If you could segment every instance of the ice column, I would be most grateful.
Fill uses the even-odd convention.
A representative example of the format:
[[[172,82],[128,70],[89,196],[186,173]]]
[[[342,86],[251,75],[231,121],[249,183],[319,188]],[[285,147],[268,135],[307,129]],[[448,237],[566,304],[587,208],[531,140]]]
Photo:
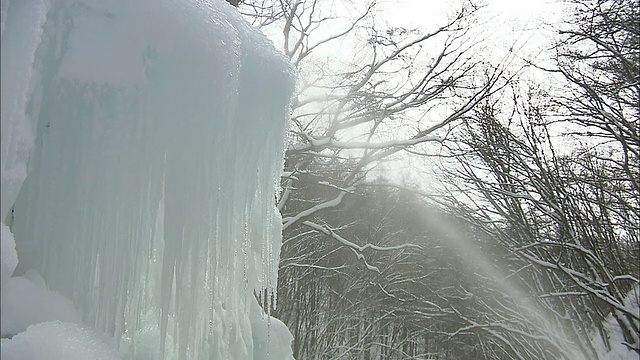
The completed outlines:
[[[9,157],[31,152],[27,175],[15,205],[15,220],[12,226],[20,262],[17,272],[33,268],[41,272],[49,287],[70,298],[83,313],[84,322],[110,334],[119,341],[123,354],[130,358],[237,359],[290,356],[287,330],[281,323],[255,312],[254,290],[275,288],[281,237],[281,220],[275,208],[276,191],[282,164],[289,105],[295,82],[291,65],[260,32],[248,26],[225,1],[118,0],[104,1],[53,1],[50,7],[35,1],[12,1],[7,8],[3,0],[2,67],[3,170],[5,166],[5,121],[26,126],[25,114],[36,116],[35,146],[21,152],[9,149]],[[22,61],[4,66],[5,52],[34,60],[27,71],[39,74],[25,90],[23,82],[5,83],[5,75],[25,65]],[[13,113],[5,119],[5,93],[24,94]],[[34,5],[28,12],[32,26],[21,28],[20,18],[14,20],[14,9]],[[6,41],[17,32],[28,41]],[[2,210],[5,217],[5,180],[3,174]],[[6,136],[17,140],[21,134],[12,132]],[[23,154],[18,165],[28,168]],[[46,22],[33,20],[46,13]]]

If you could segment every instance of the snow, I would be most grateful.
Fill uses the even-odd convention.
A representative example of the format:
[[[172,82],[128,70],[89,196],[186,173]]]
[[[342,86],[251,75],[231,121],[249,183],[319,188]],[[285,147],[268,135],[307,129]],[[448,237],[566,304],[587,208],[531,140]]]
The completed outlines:
[[[1,305],[1,314],[0,323],[2,337],[12,336],[26,330],[31,325],[53,320],[58,320],[70,323],[81,324],[81,315],[74,307],[72,302],[58,293],[48,290],[43,279],[36,271],[30,270],[23,276],[11,277],[4,286]]]
[[[637,360],[640,355],[625,345],[624,337],[616,320],[613,315],[609,315],[605,320],[603,325],[609,337],[609,349],[605,344],[601,337],[596,333],[591,336],[593,345],[599,358],[603,360]],[[625,309],[634,314],[640,314],[640,286],[636,285],[628,294],[625,300]],[[636,327],[640,327],[640,323],[636,323]]]
[[[15,247],[15,242],[11,230],[4,223],[0,223],[0,273],[1,279],[0,286],[0,290],[4,289],[6,283],[12,275],[18,264],[18,259]]]
[[[67,358],[65,342],[95,342],[87,330],[107,333],[124,359],[202,359],[291,358],[290,334],[282,322],[260,313],[253,292],[265,290],[274,295],[283,223],[275,207],[276,190],[283,163],[286,128],[295,81],[292,66],[263,35],[244,22],[235,9],[222,0],[177,2],[170,0],[100,0],[2,1],[2,220],[14,209],[10,226],[20,262],[16,274],[35,268],[43,277],[40,281],[33,271],[3,282],[3,333],[11,335],[35,324],[2,344],[3,356],[34,356],[50,347],[51,359]],[[100,358],[99,351],[81,358]],[[91,350],[90,344],[77,349]]]
[[[283,322],[275,318],[264,315],[258,304],[255,301],[252,306],[250,315],[251,319],[251,326],[253,330],[253,336],[254,350],[253,359],[276,360],[295,360],[290,350],[290,345],[293,341],[293,337]]]
[[[47,360],[54,359],[77,360],[87,360],[91,359],[110,360],[121,359],[115,348],[106,335],[102,335],[90,329],[80,327],[79,325],[57,321],[50,321],[31,326],[25,331],[15,336],[11,339],[2,339],[0,353],[2,360]]]

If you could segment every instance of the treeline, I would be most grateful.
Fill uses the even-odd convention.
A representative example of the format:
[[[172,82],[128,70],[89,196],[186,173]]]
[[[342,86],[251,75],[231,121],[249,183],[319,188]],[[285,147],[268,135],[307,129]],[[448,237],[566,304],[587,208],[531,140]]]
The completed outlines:
[[[597,336],[609,336],[608,330],[601,328],[604,318],[615,311],[609,302],[601,299],[603,292],[592,294],[571,281],[574,277],[583,280],[592,275],[585,267],[568,261],[572,256],[584,262],[609,260],[588,257],[588,250],[575,247],[571,241],[545,238],[539,233],[523,240],[521,224],[509,220],[484,222],[467,213],[457,212],[469,207],[438,207],[410,190],[389,187],[384,180],[360,189],[359,193],[350,195],[344,206],[327,211],[312,220],[323,225],[329,234],[310,230],[304,226],[294,227],[285,232],[279,277],[278,302],[275,315],[288,325],[294,336],[294,353],[297,359],[396,359],[419,358],[450,359],[480,359],[523,358],[527,359],[596,358],[591,342]],[[624,307],[625,299],[638,275],[638,240],[634,245],[625,242],[610,244],[598,252],[610,256],[620,255],[616,273],[610,266],[611,276],[618,277],[609,287],[620,292],[622,324],[637,324],[637,315]],[[291,199],[289,204],[301,206],[323,195],[308,191],[308,198]],[[336,237],[358,243],[359,249],[355,250]]]
[[[494,281],[483,271],[505,256],[502,249],[492,244],[484,234],[463,221],[429,206],[410,191],[372,184],[360,193],[351,195],[343,207],[324,213],[322,218],[313,219],[331,229],[333,236],[297,227],[286,232],[282,251],[276,315],[288,325],[294,336],[294,353],[297,359],[333,359],[348,358],[371,359],[442,358],[483,358],[483,354],[502,353],[500,344],[478,340],[483,334],[454,334],[465,325],[464,317],[474,313],[482,302],[493,303],[492,297],[483,295]],[[357,252],[334,236],[357,242],[362,249]]]
[[[354,26],[334,30],[334,36],[318,37],[314,33],[333,30],[322,1],[267,0],[241,3],[240,10],[256,25],[281,29],[285,53],[301,71],[300,95],[293,102],[291,141],[287,152],[279,208],[283,216],[284,234],[275,313],[293,332],[296,359],[596,359],[607,350],[640,352],[640,316],[637,309],[640,270],[640,5],[637,0],[573,0],[565,2],[568,12],[543,65],[510,54],[494,65],[484,57],[482,42],[472,36],[480,7],[465,1],[448,19],[426,31],[379,27],[373,2],[359,7],[345,1]],[[404,157],[425,158],[439,184],[437,193],[422,193],[420,184],[410,189],[371,175],[379,164]],[[362,39],[353,63],[336,72],[314,55],[318,49],[346,39]]]

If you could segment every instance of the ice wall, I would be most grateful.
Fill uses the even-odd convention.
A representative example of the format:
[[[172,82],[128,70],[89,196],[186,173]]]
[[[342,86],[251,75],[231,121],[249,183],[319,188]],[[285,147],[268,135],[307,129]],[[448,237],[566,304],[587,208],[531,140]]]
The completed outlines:
[[[48,8],[48,2],[41,0],[15,1],[11,9],[12,16],[8,17],[9,0],[1,0],[0,32],[2,49],[0,53],[1,89],[0,102],[1,106],[0,117],[1,121],[0,168],[2,195],[0,199],[0,220],[4,221],[7,217],[27,174],[26,164],[34,144],[37,122],[37,109],[27,106],[38,80],[38,71],[34,66],[36,48],[40,45],[43,26]]]
[[[253,310],[255,290],[275,288],[281,236],[281,220],[275,208],[275,196],[282,163],[290,97],[295,85],[290,64],[263,35],[246,24],[225,1],[119,0],[71,1],[2,0],[2,219],[10,219],[20,261],[16,274],[32,268],[42,273],[48,287],[68,297],[82,313],[84,322],[115,337],[126,357],[137,359],[212,359],[283,358],[291,355],[286,339],[292,339],[282,324]],[[6,179],[4,169],[15,169]]]

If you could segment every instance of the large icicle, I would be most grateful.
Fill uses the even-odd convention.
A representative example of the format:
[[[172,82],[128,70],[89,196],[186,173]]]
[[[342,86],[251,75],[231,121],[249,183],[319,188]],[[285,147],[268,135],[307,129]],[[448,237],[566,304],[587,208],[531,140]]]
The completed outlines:
[[[35,52],[41,41],[42,30],[48,8],[48,2],[43,0],[15,1],[2,0],[0,31],[2,49],[0,57],[1,91],[1,117],[0,167],[2,195],[0,202],[0,220],[4,222],[10,210],[27,175],[26,165],[34,145],[35,131],[37,119],[37,106],[29,108],[29,101],[38,101],[33,95],[33,87],[38,80],[38,67],[34,65]]]
[[[29,28],[44,31],[39,49],[15,43],[7,47],[4,38],[12,32],[25,32],[13,17],[13,0],[4,23],[2,83],[3,170],[5,166],[5,74],[4,52],[30,52],[41,74],[27,97],[39,126],[28,174],[16,203],[13,226],[19,259],[18,274],[32,267],[42,274],[50,288],[70,298],[82,312],[85,323],[114,336],[120,343],[122,353],[128,358],[244,359],[261,354],[291,354],[286,341],[264,341],[267,328],[275,339],[291,339],[282,325],[267,327],[251,313],[255,289],[275,288],[281,236],[281,221],[275,207],[276,186],[282,166],[289,102],[295,85],[290,64],[263,35],[246,24],[231,6],[221,0],[203,1],[139,0],[54,1],[43,25]],[[2,210],[5,215],[5,180],[3,175]],[[29,32],[27,45],[38,38]],[[9,148],[9,158],[18,154]]]

